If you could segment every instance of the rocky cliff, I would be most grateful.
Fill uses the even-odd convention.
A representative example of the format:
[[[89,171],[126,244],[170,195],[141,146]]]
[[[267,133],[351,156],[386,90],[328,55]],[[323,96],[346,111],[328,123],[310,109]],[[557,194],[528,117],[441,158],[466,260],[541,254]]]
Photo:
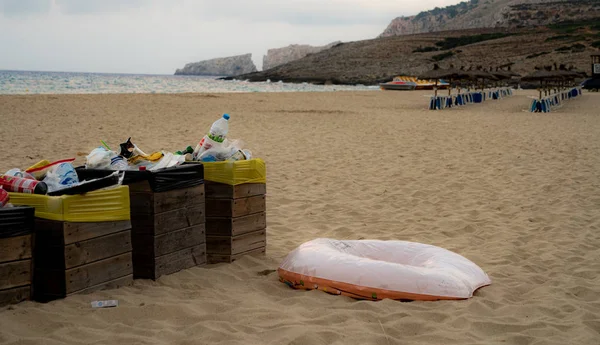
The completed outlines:
[[[585,22],[565,23],[546,27],[511,29],[477,29],[437,32],[424,34],[395,36],[340,44],[328,49],[271,69],[238,77],[250,81],[262,81],[305,82],[317,84],[358,84],[373,85],[391,80],[396,75],[417,75],[432,68],[434,63],[438,63],[443,68],[454,66],[494,68],[511,62],[513,71],[524,75],[531,72],[535,66],[553,63],[571,65],[589,74],[590,54],[600,50],[600,21]]]
[[[545,25],[570,20],[580,20],[600,17],[600,1],[596,0],[473,0],[442,8],[436,8],[430,11],[422,12],[415,16],[395,18],[379,37],[384,37],[432,32],[450,30],[457,30],[479,28],[515,28]]]
[[[235,76],[243,74],[250,73],[257,71],[256,67],[253,62],[250,54],[246,54],[231,57],[219,58],[186,64],[184,68],[176,70],[175,75],[194,75],[217,76]]]
[[[263,70],[267,70],[304,57],[310,54],[314,54],[329,48],[341,42],[337,41],[323,46],[319,46],[301,45],[295,44],[280,48],[269,49],[267,53],[263,58]]]

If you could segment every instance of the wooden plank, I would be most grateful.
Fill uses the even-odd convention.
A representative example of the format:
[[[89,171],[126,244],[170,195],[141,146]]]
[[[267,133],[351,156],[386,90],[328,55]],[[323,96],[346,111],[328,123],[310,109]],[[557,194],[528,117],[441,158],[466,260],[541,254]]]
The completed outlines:
[[[266,195],[260,195],[258,196],[254,196],[252,197],[235,199],[233,203],[232,217],[239,217],[267,211],[266,210]]]
[[[0,307],[6,306],[12,304],[14,304],[30,299],[31,290],[31,286],[26,286],[20,287],[0,291]]]
[[[207,253],[214,254],[218,254],[233,255],[252,250],[266,246],[266,230],[261,230],[234,237],[222,236],[207,236],[206,241],[207,249]]]
[[[152,189],[148,180],[144,180],[142,181],[137,182],[129,184],[128,183],[129,191],[132,192],[152,192]]]
[[[169,254],[177,252],[197,246],[205,243],[205,225],[201,224],[191,227],[182,229],[158,236],[154,236],[150,234],[134,234],[132,239],[133,247],[133,256],[134,278],[154,279],[155,275],[156,258]]]
[[[207,181],[205,181],[205,189],[207,198],[216,199],[234,199],[262,195],[266,195],[266,184],[258,184],[254,183],[242,184],[234,186],[230,185]]]
[[[31,259],[26,260],[14,261],[6,263],[0,263],[0,290],[8,289],[27,285],[31,285],[32,272]]]
[[[34,249],[34,265],[36,269],[52,269],[65,270],[65,247],[58,245],[48,245],[38,240],[36,235],[36,245]]]
[[[158,279],[160,276],[170,274],[186,268],[202,265],[206,263],[206,243],[202,244],[187,248],[182,249],[178,251],[158,257],[154,257],[143,253],[134,253],[133,257],[134,271],[134,279]]]
[[[125,221],[97,222],[84,223],[78,222],[64,222],[64,244],[66,245],[87,240],[98,237],[116,233],[131,229],[131,222],[129,220]]]
[[[174,273],[179,271],[185,269],[206,264],[206,244],[205,243],[162,256],[156,258],[155,275],[154,279],[158,279],[160,276]]]
[[[266,195],[259,195],[251,197],[235,199],[216,199],[206,198],[206,215],[209,217],[239,217],[266,211]]]
[[[250,251],[237,254],[233,255],[217,254],[213,254],[207,253],[207,260],[209,264],[224,263],[231,263],[245,256],[255,256],[264,255],[266,251],[266,247],[258,248]]]
[[[188,247],[198,245],[206,242],[205,235],[205,225],[203,224],[175,231],[155,237],[154,249],[154,253],[156,257],[175,252]]]
[[[103,290],[108,290],[117,289],[125,286],[129,286],[133,284],[133,273],[107,282],[105,282],[76,292],[74,292],[69,294],[68,296],[76,294],[87,294],[98,291]]]
[[[150,215],[154,214],[154,192],[130,192],[130,211],[131,215],[136,214],[146,215]]]
[[[37,218],[35,220],[35,241],[36,245],[51,246],[64,246],[64,221],[56,221]]]
[[[66,283],[65,280],[65,270],[39,269],[37,264],[33,264],[35,270],[33,278],[33,299],[40,302],[45,302],[49,300],[45,295],[52,295],[64,297],[66,295],[65,288]]]
[[[206,217],[206,235],[225,236],[237,236],[254,231],[255,231],[267,228],[266,215],[265,211],[251,215],[237,218],[223,217]]]
[[[132,253],[126,253],[120,255],[75,268],[65,271],[66,281],[66,294],[70,294],[97,285],[102,284],[133,273],[132,266]]]
[[[5,238],[0,238],[0,262],[14,261],[17,260],[30,259],[32,256],[32,235],[24,235],[22,236],[13,237]]]
[[[184,207],[170,211],[156,214],[153,217],[146,214],[131,214],[132,230],[132,234],[150,234],[157,235],[205,223],[205,204],[201,204],[188,207]]]
[[[178,209],[182,207],[196,205],[205,203],[205,193],[204,184],[193,187],[158,193],[154,193],[154,213],[159,213],[175,209]]]
[[[189,207],[195,205],[204,204],[205,200],[204,188],[204,184],[197,186],[157,193],[151,192],[130,192],[130,207],[131,213],[138,214],[155,214],[185,207]]]
[[[131,230],[126,230],[120,232],[72,244],[65,246],[64,251],[65,268],[68,269],[104,259],[132,251],[131,234]]]

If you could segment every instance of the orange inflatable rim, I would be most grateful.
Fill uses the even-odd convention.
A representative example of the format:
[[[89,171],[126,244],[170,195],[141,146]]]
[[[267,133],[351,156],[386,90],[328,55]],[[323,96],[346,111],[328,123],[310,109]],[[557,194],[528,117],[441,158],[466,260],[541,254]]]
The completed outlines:
[[[278,273],[280,281],[292,288],[296,289],[311,290],[320,290],[330,294],[338,295],[342,295],[358,299],[371,300],[381,300],[385,299],[402,300],[410,301],[414,300],[425,301],[448,300],[464,300],[469,298],[461,298],[446,296],[438,296],[419,294],[381,289],[362,286],[304,275],[292,272],[279,268]],[[477,286],[474,292],[483,287],[490,285],[489,283]]]

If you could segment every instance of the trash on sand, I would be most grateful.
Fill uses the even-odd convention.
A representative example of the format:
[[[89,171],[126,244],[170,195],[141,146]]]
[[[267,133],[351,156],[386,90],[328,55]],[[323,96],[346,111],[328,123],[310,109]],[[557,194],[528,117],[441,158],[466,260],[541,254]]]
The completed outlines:
[[[93,308],[104,308],[117,307],[119,303],[118,300],[105,300],[103,301],[95,301],[91,302],[92,309]]]

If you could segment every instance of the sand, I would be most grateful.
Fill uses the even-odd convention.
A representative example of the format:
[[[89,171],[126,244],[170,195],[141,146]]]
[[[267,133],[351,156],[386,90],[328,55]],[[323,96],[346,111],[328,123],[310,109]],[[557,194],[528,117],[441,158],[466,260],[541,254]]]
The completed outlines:
[[[136,280],[131,287],[82,295],[44,304],[27,302],[0,310],[0,344],[510,344],[600,344],[600,146],[600,94],[587,94],[550,114],[532,114],[525,111],[534,92],[520,91],[512,98],[437,112],[426,111],[427,92],[347,92],[339,93],[31,96],[0,97],[0,144],[4,151],[0,172],[13,167],[25,167],[41,159],[60,159],[91,151],[103,139],[114,145],[130,137],[145,151],[182,149],[196,142],[214,119],[224,112],[232,114],[231,137],[243,139],[256,156],[266,159],[268,170],[268,244],[266,257],[247,257],[234,263],[190,269],[152,281]],[[275,270],[283,257],[301,243],[319,237],[343,239],[396,239],[427,243],[453,250],[480,265],[492,278],[492,285],[481,289],[470,300],[434,302],[359,301],[318,291],[298,292],[279,282]],[[118,299],[119,308],[93,310],[88,302],[99,299]]]

